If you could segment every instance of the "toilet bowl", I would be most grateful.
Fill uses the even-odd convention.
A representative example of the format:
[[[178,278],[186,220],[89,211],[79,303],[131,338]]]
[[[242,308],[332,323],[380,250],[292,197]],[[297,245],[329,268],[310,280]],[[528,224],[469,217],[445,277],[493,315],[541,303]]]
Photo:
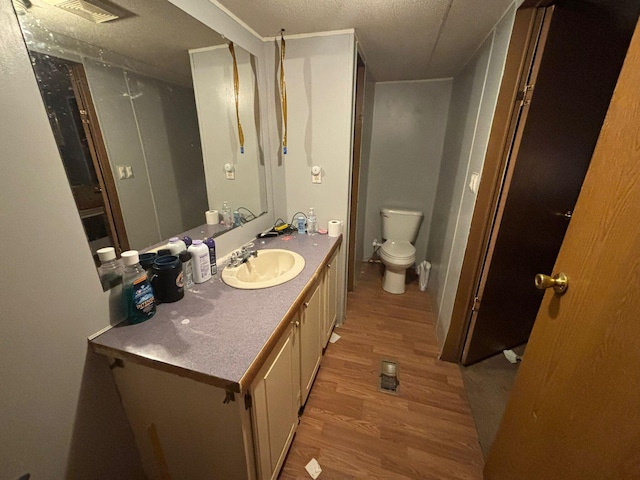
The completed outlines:
[[[391,240],[387,240],[382,246],[379,253],[381,260],[385,266],[385,270],[383,282],[383,289],[390,293],[397,294],[401,294],[405,292],[405,284],[406,270],[414,264],[415,260],[415,247],[408,241],[402,242],[398,242]]]
[[[380,248],[379,255],[381,260],[385,266],[385,270],[383,282],[383,290],[393,294],[403,294],[405,290],[406,269],[414,265],[416,250],[412,242],[415,241],[422,217],[422,212],[383,208],[381,211],[383,239],[387,239]]]

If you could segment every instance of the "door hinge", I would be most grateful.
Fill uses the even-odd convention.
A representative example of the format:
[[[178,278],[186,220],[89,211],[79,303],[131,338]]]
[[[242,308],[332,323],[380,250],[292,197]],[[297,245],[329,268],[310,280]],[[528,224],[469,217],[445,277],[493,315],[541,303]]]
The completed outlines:
[[[480,300],[477,296],[473,299],[472,308],[472,312],[477,312],[479,309],[480,304]]]
[[[531,103],[531,99],[533,94],[534,84],[529,84],[524,87],[524,89],[518,92],[517,96],[517,100],[520,100],[520,105],[521,107],[529,105]]]
[[[235,402],[235,395],[233,391],[228,389],[225,389],[225,398],[223,402],[224,404],[228,404],[231,402]]]
[[[248,393],[246,393],[244,397],[245,405],[245,409],[248,410],[252,408],[252,398],[250,394]]]

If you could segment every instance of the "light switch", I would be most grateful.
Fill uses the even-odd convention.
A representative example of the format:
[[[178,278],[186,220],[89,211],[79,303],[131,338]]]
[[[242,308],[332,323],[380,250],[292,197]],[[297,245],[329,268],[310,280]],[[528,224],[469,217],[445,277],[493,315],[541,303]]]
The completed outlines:
[[[320,166],[313,166],[311,170],[312,178],[312,183],[317,184],[323,183],[322,182],[322,170]]]
[[[129,179],[134,177],[134,174],[131,165],[117,165],[116,167],[118,179],[121,180]]]

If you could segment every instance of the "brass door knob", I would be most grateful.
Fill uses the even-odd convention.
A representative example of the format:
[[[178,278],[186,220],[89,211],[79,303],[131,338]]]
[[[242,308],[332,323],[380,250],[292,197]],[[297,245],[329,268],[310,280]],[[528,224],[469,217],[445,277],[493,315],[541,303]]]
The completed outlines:
[[[537,274],[535,277],[535,284],[536,288],[543,290],[549,288],[553,288],[555,292],[560,295],[564,294],[568,287],[568,278],[565,274],[561,272],[553,276],[554,277],[543,274]]]

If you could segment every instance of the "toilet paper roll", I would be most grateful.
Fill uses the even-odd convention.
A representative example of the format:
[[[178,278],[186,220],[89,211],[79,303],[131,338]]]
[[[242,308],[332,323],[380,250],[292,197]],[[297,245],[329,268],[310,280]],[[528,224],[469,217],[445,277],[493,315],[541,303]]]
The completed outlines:
[[[210,210],[205,212],[206,219],[206,223],[209,225],[215,225],[219,223],[219,214],[217,210]]]
[[[337,220],[330,220],[328,223],[328,236],[331,237],[338,237],[341,233],[342,228],[342,224],[341,221]]]

